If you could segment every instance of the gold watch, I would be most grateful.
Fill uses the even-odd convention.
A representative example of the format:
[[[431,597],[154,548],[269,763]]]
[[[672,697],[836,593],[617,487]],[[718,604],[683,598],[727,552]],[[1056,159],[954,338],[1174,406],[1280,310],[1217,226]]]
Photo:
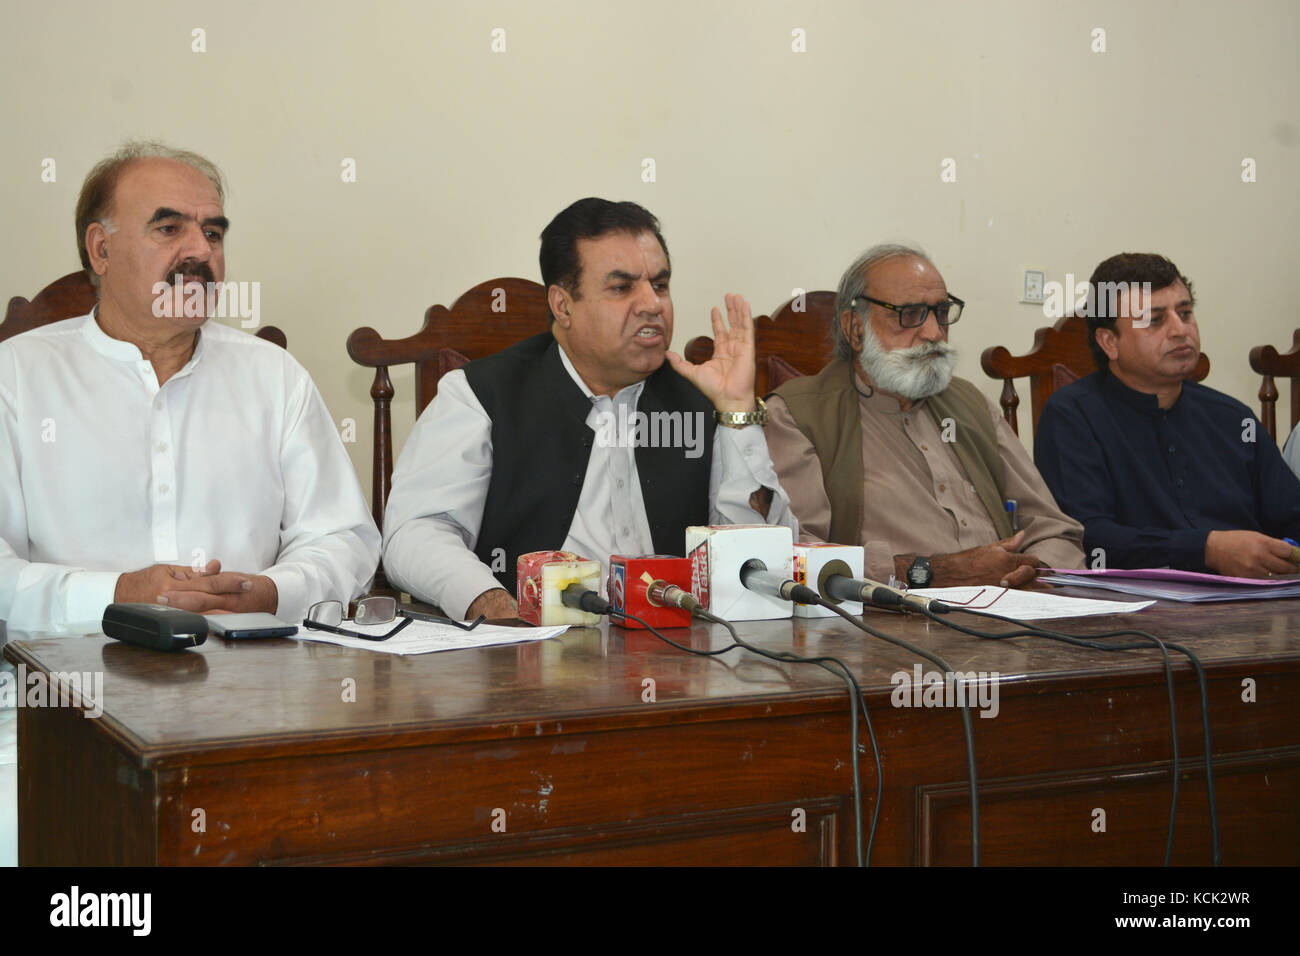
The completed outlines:
[[[720,425],[738,429],[755,424],[762,426],[768,425],[769,417],[767,407],[761,397],[756,397],[757,410],[747,412],[722,412],[715,410],[714,415],[715,421]]]

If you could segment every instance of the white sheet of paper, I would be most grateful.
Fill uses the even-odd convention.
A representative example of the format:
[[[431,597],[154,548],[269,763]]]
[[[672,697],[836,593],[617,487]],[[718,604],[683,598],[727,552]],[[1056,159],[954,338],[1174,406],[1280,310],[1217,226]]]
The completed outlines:
[[[1135,612],[1150,606],[1156,601],[1123,602],[1063,596],[1050,593],[984,586],[913,589],[907,593],[936,599],[958,606],[994,613],[1022,620],[1037,620]]]
[[[407,655],[544,640],[557,636],[566,630],[568,626],[532,627],[511,627],[482,624],[470,632],[445,624],[414,620],[401,631],[385,641],[373,641],[311,629],[300,623],[296,639],[313,641],[389,654]],[[381,635],[391,631],[397,622],[378,625],[357,626],[349,622],[341,626],[346,629],[368,634]]]

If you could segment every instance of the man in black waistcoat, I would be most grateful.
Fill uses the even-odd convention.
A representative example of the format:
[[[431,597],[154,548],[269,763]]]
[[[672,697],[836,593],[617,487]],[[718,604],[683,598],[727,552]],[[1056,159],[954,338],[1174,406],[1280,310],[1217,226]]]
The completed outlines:
[[[607,564],[610,554],[682,554],[687,525],[764,522],[798,528],[779,484],[764,439],[765,410],[754,396],[754,334],[749,305],[738,295],[726,295],[727,321],[713,308],[714,357],[697,366],[668,350],[673,330],[669,256],[656,218],[638,204],[587,198],[566,208],[543,230],[540,261],[552,322],[550,330],[442,377],[436,398],[420,417],[398,460],[385,517],[384,565],[390,582],[459,618],[509,618],[517,613],[513,595],[518,555],[538,550],[565,549]]]

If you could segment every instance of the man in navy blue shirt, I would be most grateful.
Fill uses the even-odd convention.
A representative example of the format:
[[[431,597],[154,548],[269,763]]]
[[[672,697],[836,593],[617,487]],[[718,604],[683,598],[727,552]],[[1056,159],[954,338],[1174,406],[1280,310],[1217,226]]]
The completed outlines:
[[[1100,370],[1054,393],[1042,411],[1034,446],[1036,464],[1062,510],[1085,525],[1085,550],[1091,562],[1119,568],[1169,567],[1247,577],[1264,577],[1297,572],[1300,551],[1282,539],[1300,537],[1300,480],[1286,466],[1274,443],[1247,407],[1231,397],[1187,380],[1197,364],[1201,352],[1191,283],[1171,261],[1159,255],[1126,253],[1104,260],[1091,275],[1088,317],[1089,343]]]

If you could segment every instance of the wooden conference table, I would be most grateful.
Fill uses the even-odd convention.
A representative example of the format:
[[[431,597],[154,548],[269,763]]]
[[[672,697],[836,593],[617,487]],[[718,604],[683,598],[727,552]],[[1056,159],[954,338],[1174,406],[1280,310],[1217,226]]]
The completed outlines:
[[[816,666],[767,663],[740,649],[712,659],[686,655],[640,630],[577,628],[547,642],[403,657],[286,639],[233,643],[214,637],[198,649],[166,655],[98,637],[36,639],[12,632],[4,656],[32,672],[103,671],[104,714],[87,720],[76,709],[22,707],[19,712],[19,856],[21,864],[362,864],[477,863],[850,864],[855,860],[848,699],[844,684]],[[1163,857],[1171,792],[1171,737],[1164,669],[1154,649],[1103,653],[1030,638],[982,642],[913,616],[868,612],[867,621],[942,655],[956,670],[1000,672],[998,716],[974,719],[984,864],[1159,864]],[[1208,676],[1223,864],[1300,863],[1300,600],[1192,606],[1159,604],[1137,615],[1060,622],[1071,633],[1097,632],[1126,623],[1186,644],[1204,660]],[[859,675],[880,748],[884,789],[872,864],[969,864],[969,801],[960,715],[954,709],[891,707],[891,676],[918,663],[910,654],[831,619],[741,623],[741,636],[767,649],[839,656]],[[1173,862],[1201,866],[1211,861],[1199,696],[1191,666],[1172,653],[1182,766]],[[876,768],[864,728],[859,751],[865,824],[875,803]],[[701,650],[724,645],[725,630],[700,626],[668,635]]]

